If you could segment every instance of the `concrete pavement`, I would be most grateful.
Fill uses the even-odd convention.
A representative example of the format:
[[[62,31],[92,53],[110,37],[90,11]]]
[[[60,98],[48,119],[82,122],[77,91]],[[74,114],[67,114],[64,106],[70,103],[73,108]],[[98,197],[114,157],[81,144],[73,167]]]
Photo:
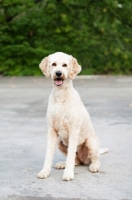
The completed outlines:
[[[49,200],[64,199],[81,199],[79,200],[88,199],[88,200],[95,199],[132,199],[132,158],[131,154],[132,150],[132,77],[122,76],[117,77],[111,76],[90,76],[86,77],[79,77],[74,80],[74,86],[78,91],[86,107],[89,112],[102,147],[109,147],[110,151],[109,153],[101,156],[101,162],[102,166],[99,173],[94,174],[89,172],[87,166],[81,166],[75,167],[75,178],[73,181],[67,182],[62,181],[63,170],[57,170],[53,168],[56,162],[65,160],[65,158],[56,148],[51,175],[46,179],[37,179],[36,176],[42,167],[45,155],[46,143],[46,136],[47,126],[45,116],[47,107],[48,97],[52,88],[50,79],[46,79],[43,77],[0,77],[0,200],[40,200],[45,199]]]

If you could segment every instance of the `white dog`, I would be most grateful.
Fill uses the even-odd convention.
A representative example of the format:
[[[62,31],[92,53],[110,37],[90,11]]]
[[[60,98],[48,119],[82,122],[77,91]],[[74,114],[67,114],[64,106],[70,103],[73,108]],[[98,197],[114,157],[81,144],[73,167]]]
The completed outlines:
[[[75,77],[81,70],[81,66],[78,64],[77,60],[70,55],[61,52],[57,52],[43,59],[39,66],[42,71],[46,77],[51,77],[53,84],[53,89],[49,98],[49,102],[47,112],[48,134],[48,140],[47,147],[46,156],[43,168],[38,175],[38,178],[45,178],[49,176],[51,169],[52,161],[55,148],[58,139],[58,144],[60,151],[67,155],[66,162],[60,162],[56,164],[56,169],[61,169],[65,168],[63,176],[63,180],[68,181],[74,179],[74,166],[81,164],[90,165],[88,169],[92,172],[97,172],[100,167],[99,155],[108,151],[108,149],[104,149],[100,150],[100,145],[91,122],[90,117],[80,98],[78,92],[74,89],[72,81]]]

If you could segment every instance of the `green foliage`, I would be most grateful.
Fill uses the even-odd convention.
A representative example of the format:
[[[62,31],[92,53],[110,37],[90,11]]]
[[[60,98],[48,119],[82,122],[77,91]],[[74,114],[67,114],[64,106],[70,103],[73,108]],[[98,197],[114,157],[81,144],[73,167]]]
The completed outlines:
[[[72,55],[77,58],[83,69],[81,74],[132,74],[132,2],[128,0],[101,0],[103,1],[95,0],[41,0],[0,0],[0,74],[5,75],[41,75],[38,65],[43,58],[48,55],[57,51],[61,51]]]

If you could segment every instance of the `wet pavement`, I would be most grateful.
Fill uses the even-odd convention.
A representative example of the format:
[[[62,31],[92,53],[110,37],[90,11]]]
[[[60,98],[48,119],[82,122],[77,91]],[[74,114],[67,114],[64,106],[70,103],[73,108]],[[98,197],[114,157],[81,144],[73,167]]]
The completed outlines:
[[[45,116],[47,107],[48,99],[52,86],[50,79],[46,79],[43,77],[0,77],[0,200],[40,200],[44,199],[51,200],[62,199],[66,200],[71,199],[89,199],[132,199],[132,155],[131,157],[132,148],[132,76],[79,76],[74,81],[74,86],[78,91],[91,117],[96,132],[99,138],[102,147],[109,147],[110,151],[108,154],[102,155],[100,159],[102,165],[99,173],[94,174],[88,171],[88,166],[79,166],[75,167],[75,180],[68,182],[62,181],[63,170],[56,170],[54,167],[57,162],[65,160],[65,157],[56,149],[54,157],[52,170],[50,176],[46,179],[37,179],[36,176],[42,167],[45,155],[47,130],[47,126]]]

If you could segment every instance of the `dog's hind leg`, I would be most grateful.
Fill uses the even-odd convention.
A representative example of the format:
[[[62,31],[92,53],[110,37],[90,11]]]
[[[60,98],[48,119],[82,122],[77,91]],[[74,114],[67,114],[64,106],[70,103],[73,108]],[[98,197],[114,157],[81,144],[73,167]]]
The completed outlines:
[[[88,148],[86,144],[86,140],[84,143],[78,146],[77,151],[77,156],[80,163],[84,165],[89,165],[91,161],[90,160],[88,157]]]
[[[67,155],[67,151],[68,147],[67,146],[63,144],[62,140],[59,138],[58,139],[58,147],[61,152],[66,156]],[[64,169],[65,167],[65,162],[58,162],[55,167],[57,169]]]
[[[91,163],[89,167],[89,170],[94,173],[99,171],[100,166],[99,155],[100,157],[99,149],[99,145],[100,147],[98,139],[96,136],[96,135],[93,134],[93,135],[89,137],[86,141],[86,144],[88,148],[88,157]]]

